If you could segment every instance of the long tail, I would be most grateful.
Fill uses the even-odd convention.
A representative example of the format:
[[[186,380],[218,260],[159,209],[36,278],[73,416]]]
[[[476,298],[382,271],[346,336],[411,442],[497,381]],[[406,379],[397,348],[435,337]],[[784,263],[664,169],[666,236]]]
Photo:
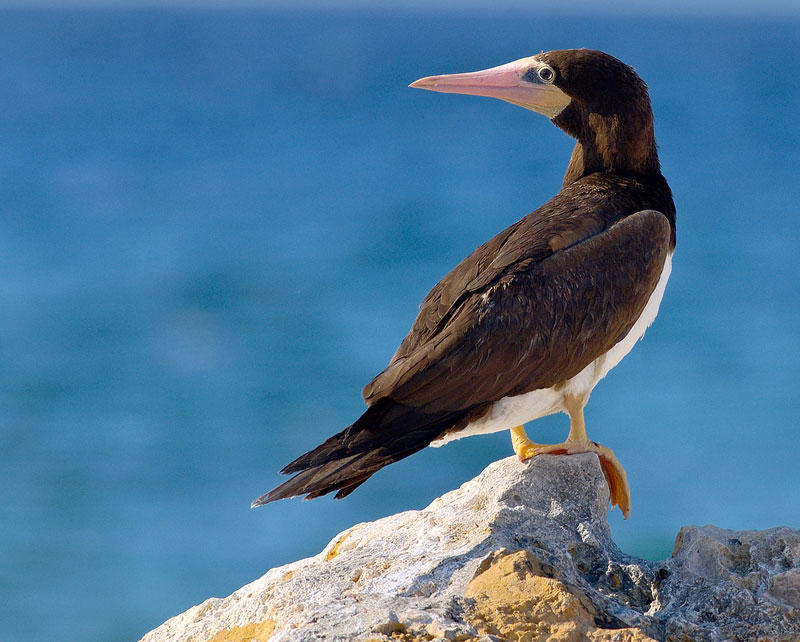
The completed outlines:
[[[422,449],[444,433],[460,424],[467,415],[466,410],[428,415],[384,397],[371,406],[355,423],[284,467],[281,472],[285,474],[298,473],[294,477],[253,501],[251,507],[257,507],[276,500],[305,494],[308,500],[335,491],[337,500],[345,497],[382,467],[404,458]]]

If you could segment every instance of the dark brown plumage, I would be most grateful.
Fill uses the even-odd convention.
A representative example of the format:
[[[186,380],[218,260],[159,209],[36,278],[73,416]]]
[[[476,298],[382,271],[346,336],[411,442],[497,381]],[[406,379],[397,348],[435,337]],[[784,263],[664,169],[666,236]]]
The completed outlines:
[[[522,78],[510,98],[496,93],[495,84],[481,95],[492,95],[543,113],[555,112],[553,123],[577,139],[561,191],[552,199],[481,246],[444,277],[425,298],[418,316],[387,368],[363,389],[368,409],[355,423],[285,467],[281,472],[298,474],[254,502],[254,506],[282,498],[304,494],[311,498],[337,490],[337,498],[347,495],[379,469],[486,418],[500,400],[539,390],[558,390],[627,337],[650,300],[675,245],[675,211],[669,187],[660,172],[653,130],[653,119],[646,87],[631,68],[603,52],[584,50],[552,51],[496,68],[507,76],[509,67]],[[414,85],[445,92],[446,82],[457,75],[418,80]],[[519,92],[530,88],[535,98],[518,100]],[[561,95],[564,103],[552,107]]]

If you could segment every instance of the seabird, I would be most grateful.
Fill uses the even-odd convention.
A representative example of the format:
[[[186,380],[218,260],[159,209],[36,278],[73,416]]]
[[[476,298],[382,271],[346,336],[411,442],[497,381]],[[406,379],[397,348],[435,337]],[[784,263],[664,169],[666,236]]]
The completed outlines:
[[[467,436],[510,429],[513,449],[522,461],[540,454],[597,453],[609,487],[611,501],[628,517],[631,499],[626,474],[612,450],[587,439],[583,410],[595,385],[626,355],[656,317],[670,272],[675,242],[675,208],[670,189],[661,172],[654,135],[653,118],[647,87],[631,67],[601,51],[583,49],[550,51],[477,72],[424,77],[409,86],[432,91],[494,97],[547,116],[558,127],[577,140],[558,195],[475,250],[440,281],[425,298],[415,322],[388,365],[362,391],[368,409],[353,424],[287,465],[281,472],[296,475],[252,503],[254,507],[282,498],[304,495],[309,499],[337,490],[336,498],[343,498],[381,468],[423,449]],[[543,445],[528,440],[522,424],[560,411],[570,415],[570,432],[563,444]]]

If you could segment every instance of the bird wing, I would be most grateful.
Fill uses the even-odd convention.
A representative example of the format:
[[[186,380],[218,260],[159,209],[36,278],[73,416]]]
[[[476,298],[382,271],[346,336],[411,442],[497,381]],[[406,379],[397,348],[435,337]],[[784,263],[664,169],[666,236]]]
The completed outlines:
[[[642,312],[659,279],[670,245],[671,228],[666,216],[654,210],[643,210],[617,221],[603,213],[603,209],[576,206],[568,211],[555,205],[549,211],[546,206],[499,234],[460,264],[429,293],[408,337],[404,340],[388,367],[364,388],[363,396],[369,405],[385,397],[430,414],[485,406],[503,397],[548,387],[570,378],[625,337]]]
[[[541,208],[538,212],[514,224],[477,249],[456,267],[431,290],[424,300],[411,330],[398,349],[393,360],[411,353],[444,327],[459,304],[473,294],[482,292],[502,275],[524,267],[529,264],[540,262],[557,251],[601,232],[609,224],[600,213],[588,211],[561,211],[549,212]]]

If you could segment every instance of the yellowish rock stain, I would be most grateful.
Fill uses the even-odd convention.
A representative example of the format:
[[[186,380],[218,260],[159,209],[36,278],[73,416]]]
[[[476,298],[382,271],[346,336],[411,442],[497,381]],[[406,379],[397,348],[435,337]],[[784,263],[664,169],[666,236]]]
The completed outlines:
[[[571,587],[557,579],[535,574],[542,567],[528,551],[510,551],[504,554],[497,553],[488,565],[482,566],[467,588],[466,596],[475,600],[475,605],[469,616],[470,621],[481,634],[490,634],[515,642],[579,642],[584,639],[593,642],[649,642],[654,640],[637,628],[601,629],[595,625],[596,609],[587,597],[576,587]]]
[[[207,641],[209,642],[266,642],[274,634],[275,624],[273,620],[266,620],[259,623],[253,623],[242,626],[238,626],[228,630],[220,631]]]
[[[350,534],[350,531],[348,531],[333,545],[326,555],[325,560],[329,561],[334,558],[339,554],[339,550],[342,544],[347,538]]]

